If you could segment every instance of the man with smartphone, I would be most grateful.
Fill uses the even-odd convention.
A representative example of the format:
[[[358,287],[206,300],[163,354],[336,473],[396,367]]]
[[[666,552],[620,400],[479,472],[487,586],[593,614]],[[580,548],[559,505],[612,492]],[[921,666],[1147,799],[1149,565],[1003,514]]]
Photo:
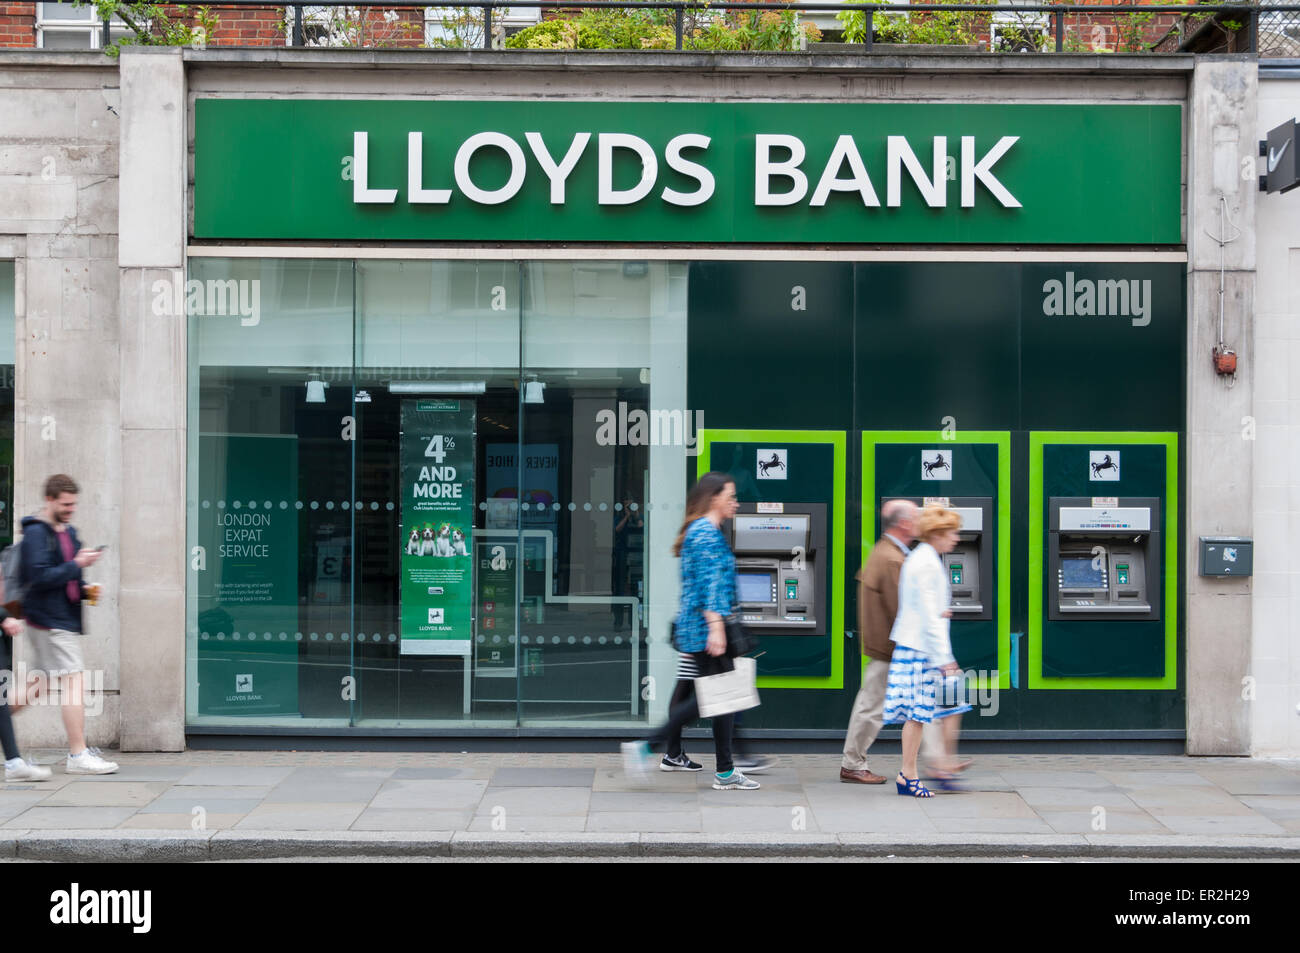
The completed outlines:
[[[68,774],[108,774],[118,771],[118,765],[103,758],[98,749],[88,748],[85,742],[84,675],[82,604],[98,600],[100,586],[85,584],[81,572],[98,562],[103,549],[83,549],[71,521],[76,510],[79,488],[71,477],[58,473],[45,481],[45,506],[39,515],[22,519],[21,568],[25,591],[22,602],[31,650],[31,667],[50,681],[58,678],[62,716],[69,747],[66,768]],[[28,686],[29,700],[40,693],[39,681]]]

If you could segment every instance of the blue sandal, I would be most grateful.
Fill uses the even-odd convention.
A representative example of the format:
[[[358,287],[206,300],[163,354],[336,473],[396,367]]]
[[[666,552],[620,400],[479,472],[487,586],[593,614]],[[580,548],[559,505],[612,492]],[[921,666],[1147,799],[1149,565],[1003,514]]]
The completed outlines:
[[[907,779],[900,771],[898,777],[902,781],[896,781],[897,794],[901,795],[922,798],[934,797],[933,793],[921,784],[920,778]]]

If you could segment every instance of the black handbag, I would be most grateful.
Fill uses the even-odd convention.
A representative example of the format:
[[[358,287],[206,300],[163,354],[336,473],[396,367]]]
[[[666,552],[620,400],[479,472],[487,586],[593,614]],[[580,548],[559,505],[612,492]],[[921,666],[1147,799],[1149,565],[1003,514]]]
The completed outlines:
[[[746,655],[758,648],[758,642],[756,637],[746,629],[736,615],[727,616],[724,623],[727,642],[726,656],[733,658]]]

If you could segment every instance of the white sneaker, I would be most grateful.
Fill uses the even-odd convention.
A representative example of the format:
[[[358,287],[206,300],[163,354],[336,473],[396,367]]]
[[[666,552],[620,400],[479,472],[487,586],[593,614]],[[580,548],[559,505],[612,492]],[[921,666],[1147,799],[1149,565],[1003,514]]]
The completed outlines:
[[[51,770],[46,767],[29,763],[19,758],[19,764],[11,766],[6,762],[5,771],[5,782],[30,781],[38,782],[49,780],[52,775]]]
[[[652,757],[647,744],[643,741],[621,743],[621,750],[625,774],[631,779],[641,782],[649,781]]]
[[[761,788],[759,782],[745,776],[738,768],[734,768],[729,777],[725,778],[715,774],[715,779],[712,787],[717,790],[755,790]]]
[[[88,748],[79,755],[68,755],[66,765],[66,774],[87,774],[94,775],[109,774],[118,771],[119,767],[117,763],[103,759],[97,749]]]

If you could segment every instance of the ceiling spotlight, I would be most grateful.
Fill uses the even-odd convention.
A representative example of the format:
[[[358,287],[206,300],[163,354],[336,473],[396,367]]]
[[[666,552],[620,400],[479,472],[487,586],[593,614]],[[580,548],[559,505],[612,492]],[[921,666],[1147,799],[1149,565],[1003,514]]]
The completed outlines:
[[[307,393],[306,398],[306,403],[326,403],[325,393],[328,383],[321,380],[314,375],[306,384]]]

